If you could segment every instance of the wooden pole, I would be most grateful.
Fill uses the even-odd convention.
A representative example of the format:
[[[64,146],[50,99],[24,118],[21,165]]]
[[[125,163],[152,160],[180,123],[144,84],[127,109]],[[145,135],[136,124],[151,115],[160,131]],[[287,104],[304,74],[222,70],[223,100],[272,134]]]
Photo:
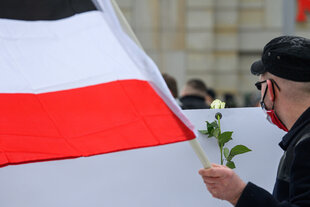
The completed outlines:
[[[197,139],[197,138],[194,139],[189,141],[192,147],[200,161],[205,169],[211,168],[211,164],[206,155]]]
[[[143,49],[142,45],[141,44],[133,31],[127,20],[122,12],[119,7],[115,0],[111,0],[111,2],[114,8],[119,19],[123,29],[140,48]]]

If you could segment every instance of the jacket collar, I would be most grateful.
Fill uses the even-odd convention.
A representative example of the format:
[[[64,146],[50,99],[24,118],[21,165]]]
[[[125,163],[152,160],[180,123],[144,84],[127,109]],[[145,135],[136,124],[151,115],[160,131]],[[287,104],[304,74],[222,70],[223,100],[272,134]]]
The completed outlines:
[[[310,106],[298,119],[294,124],[293,126],[288,132],[282,139],[282,140],[279,144],[280,146],[283,150],[287,150],[288,147],[291,142],[296,136],[304,126],[310,122]]]

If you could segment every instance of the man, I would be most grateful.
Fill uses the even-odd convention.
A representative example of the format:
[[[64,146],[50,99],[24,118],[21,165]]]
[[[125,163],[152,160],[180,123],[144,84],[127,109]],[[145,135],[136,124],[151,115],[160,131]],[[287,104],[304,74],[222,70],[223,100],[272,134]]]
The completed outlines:
[[[210,106],[212,102],[216,99],[216,93],[214,89],[210,88],[208,88],[206,92],[207,94],[206,98],[205,99],[206,104],[209,106]]]
[[[284,150],[284,154],[280,162],[278,170],[277,178],[272,195],[263,189],[250,182],[246,184],[241,180],[235,172],[224,166],[216,165],[209,169],[203,169],[199,171],[209,191],[214,197],[225,200],[238,207],[269,207],[273,206],[290,207],[310,207],[310,40],[301,37],[291,36],[283,36],[271,40],[264,48],[261,60],[254,62],[251,68],[251,72],[255,75],[259,75],[259,80],[255,85],[261,92],[261,105],[265,112],[269,120],[280,128],[288,132],[283,138],[279,146]]]
[[[181,95],[180,100],[182,109],[205,109],[210,107],[206,104],[207,88],[205,84],[202,80],[196,79],[190,79],[186,84],[181,92]]]

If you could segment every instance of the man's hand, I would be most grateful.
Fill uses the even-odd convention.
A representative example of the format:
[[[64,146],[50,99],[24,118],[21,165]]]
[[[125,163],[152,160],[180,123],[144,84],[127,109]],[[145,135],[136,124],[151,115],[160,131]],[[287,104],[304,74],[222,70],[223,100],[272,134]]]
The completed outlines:
[[[202,177],[207,188],[212,195],[214,197],[220,199],[229,201],[231,204],[236,205],[236,204],[242,193],[246,185],[233,170],[225,166],[221,165],[212,164],[212,168],[199,170],[199,173]]]

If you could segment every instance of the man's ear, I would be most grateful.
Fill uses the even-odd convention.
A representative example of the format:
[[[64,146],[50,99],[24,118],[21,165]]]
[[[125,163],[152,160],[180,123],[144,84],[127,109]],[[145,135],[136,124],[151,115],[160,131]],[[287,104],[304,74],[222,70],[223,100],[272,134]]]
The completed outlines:
[[[274,101],[274,97],[275,97],[273,85],[271,80],[267,80],[267,83],[270,96],[269,96],[271,101],[273,102]]]

